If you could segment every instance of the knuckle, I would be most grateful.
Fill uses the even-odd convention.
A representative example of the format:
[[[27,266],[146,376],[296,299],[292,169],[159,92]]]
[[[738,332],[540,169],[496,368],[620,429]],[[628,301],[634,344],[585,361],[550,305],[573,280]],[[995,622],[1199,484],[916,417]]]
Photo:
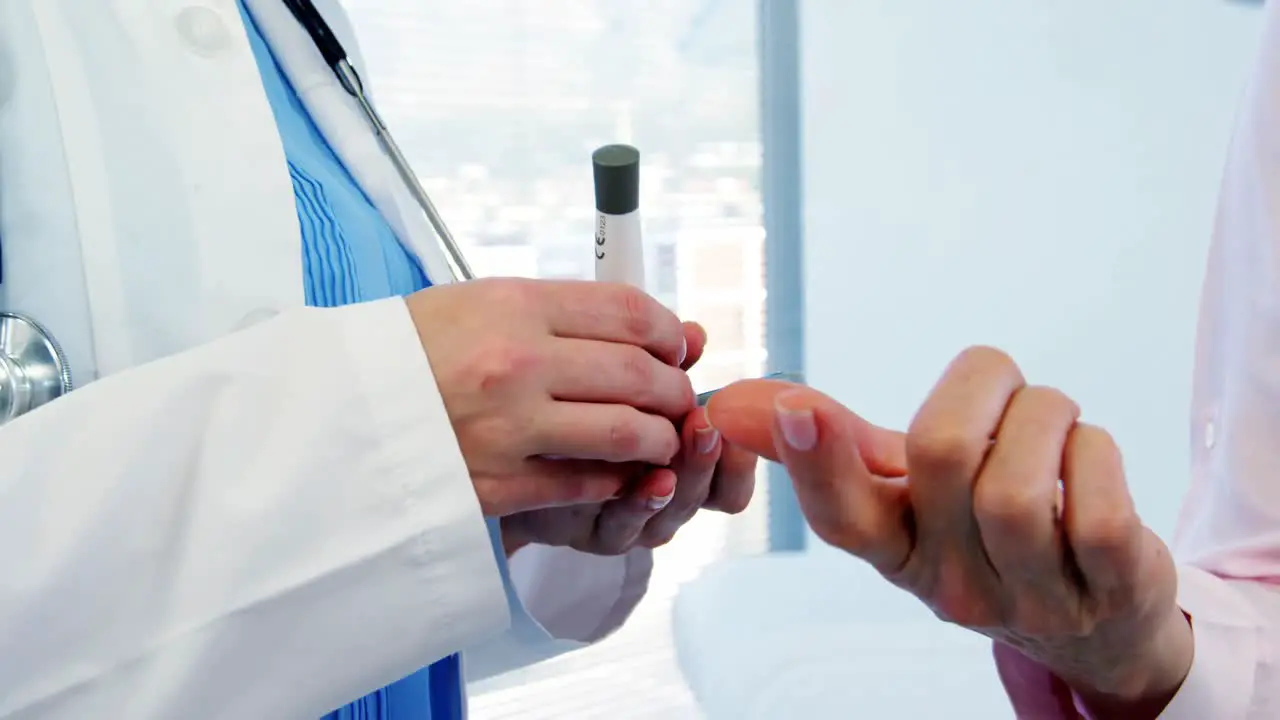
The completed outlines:
[[[651,298],[641,290],[629,286],[625,286],[619,289],[619,301],[620,311],[626,332],[634,338],[647,340],[655,335],[657,324]]]
[[[535,282],[520,278],[494,278],[480,281],[490,283],[487,287],[492,295],[490,301],[499,306],[522,309],[526,309],[540,300],[542,286]]]
[[[943,622],[972,629],[987,628],[1003,625],[1005,613],[991,599],[987,594],[980,591],[970,576],[960,575],[944,579],[940,578],[932,598],[926,603],[935,616]]]
[[[671,396],[671,400],[677,406],[673,409],[682,414],[696,408],[696,394],[693,388],[692,382],[687,372],[673,367],[665,366],[660,366],[663,370],[663,376],[669,378],[669,385]]]
[[[995,486],[979,483],[974,492],[974,514],[980,526],[985,528],[1008,531],[1015,531],[1036,521],[1048,512],[1052,505],[1029,485],[1021,485],[1013,487]]]
[[[1078,442],[1082,440],[1087,443],[1096,452],[1111,456],[1118,459],[1120,455],[1119,447],[1111,433],[1107,430],[1099,426],[1083,423],[1079,423],[1076,427],[1071,440]]]
[[[627,348],[623,356],[620,370],[622,374],[624,382],[638,400],[642,401],[648,398],[653,392],[655,384],[655,375],[652,357],[644,351],[633,346]]]
[[[1095,476],[1109,485],[1124,485],[1124,459],[1118,445],[1110,434],[1102,428],[1082,423],[1076,423],[1067,436],[1064,451],[1064,471],[1069,476],[1087,473]]]
[[[646,366],[650,371],[649,382],[639,394],[640,399],[668,417],[682,417],[696,407],[696,396],[687,373],[674,367],[665,365],[646,354]]]
[[[834,524],[823,519],[815,518],[811,518],[809,521],[810,528],[820,540],[830,546],[851,551],[842,540],[843,533]]]
[[[540,362],[539,352],[531,346],[504,339],[489,344],[473,358],[472,371],[481,390],[490,392],[499,391],[526,378],[535,372]]]
[[[684,396],[682,401],[684,406],[688,408],[697,408],[697,393],[693,385],[692,379],[687,372],[680,371],[679,375],[682,385]]]
[[[1009,354],[995,347],[983,345],[975,345],[967,348],[958,355],[955,363],[970,366],[988,368],[1001,371],[1019,373],[1020,371],[1016,363]]]
[[[967,606],[960,604],[941,604],[933,603],[928,606],[935,618],[944,623],[961,627],[970,628],[981,627],[988,624],[984,620],[984,616]]]
[[[1061,413],[1069,413],[1075,415],[1079,413],[1078,405],[1065,393],[1059,389],[1047,386],[1029,386],[1019,390],[1015,393],[1014,402],[1043,413],[1057,415]]]
[[[1073,540],[1073,545],[1078,552],[1097,554],[1122,553],[1131,547],[1141,525],[1134,513],[1127,511],[1115,511],[1095,515],[1087,518],[1081,518],[1077,524],[1077,535]]]
[[[867,538],[854,526],[835,517],[831,514],[823,512],[810,519],[810,525],[815,535],[821,540],[831,546],[843,550],[856,556],[860,556],[867,547]]]
[[[909,432],[905,441],[905,450],[909,461],[923,464],[931,468],[954,468],[965,467],[973,463],[975,457],[986,451],[988,443],[974,438],[954,426],[944,427],[925,426],[913,428]]]
[[[615,420],[608,428],[608,445],[616,458],[627,459],[633,459],[638,455],[644,445],[644,434],[639,422],[635,418],[625,417]]]

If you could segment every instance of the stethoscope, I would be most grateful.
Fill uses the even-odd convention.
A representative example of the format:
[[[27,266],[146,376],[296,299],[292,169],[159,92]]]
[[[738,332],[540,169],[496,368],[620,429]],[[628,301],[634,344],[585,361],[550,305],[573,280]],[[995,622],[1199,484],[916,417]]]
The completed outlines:
[[[0,425],[69,393],[74,386],[68,359],[51,332],[33,319],[18,313],[0,312]],[[311,0],[282,0],[309,35],[316,48],[348,93],[354,98],[400,177],[424,213],[448,256],[455,279],[472,280],[475,276],[463,253],[366,93],[357,71],[349,63],[347,53]]]
[[[401,178],[423,211],[456,269],[455,279],[471,280],[475,277],[460,248],[366,93],[357,71],[349,63],[347,53],[311,0],[282,0],[306,31],[319,52],[347,92],[354,98]]]

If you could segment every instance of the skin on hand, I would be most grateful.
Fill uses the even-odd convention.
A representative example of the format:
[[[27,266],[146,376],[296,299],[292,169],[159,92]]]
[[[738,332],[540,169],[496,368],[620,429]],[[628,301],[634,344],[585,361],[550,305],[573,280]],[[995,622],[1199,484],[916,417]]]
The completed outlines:
[[[619,468],[625,478],[625,490],[608,501],[542,509],[513,514],[502,519],[503,536],[508,555],[530,543],[559,546],[599,555],[621,555],[637,547],[657,547],[670,541],[678,530],[700,510],[705,509],[737,514],[747,507],[754,490],[756,455],[725,443],[707,419],[705,408],[695,408],[679,419],[681,449],[668,467],[653,467],[638,463]],[[696,323],[683,324],[688,353],[681,367],[686,371],[700,359],[706,344],[706,332]]]
[[[1036,662],[1067,682],[1101,718],[1154,719],[1177,691],[1189,670],[1193,648],[1190,625],[1175,603],[1176,572],[1167,548],[1139,519],[1126,486],[1119,450],[1105,430],[1078,422],[1079,408],[1057,389],[1028,386],[1014,361],[995,349],[973,348],[960,355],[949,367],[904,434],[875,427],[823,394],[806,388],[748,381],[721,391],[709,404],[711,419],[727,440],[778,458],[789,468],[801,505],[816,535],[871,563],[890,581],[916,595],[943,620],[973,629]]]
[[[501,517],[524,510],[604,501],[622,491],[628,478],[617,469],[633,462],[667,466],[679,452],[682,444],[674,421],[694,409],[695,399],[687,374],[679,368],[688,352],[684,329],[678,318],[649,295],[621,284],[513,279],[488,279],[431,288],[405,298],[485,515]]]

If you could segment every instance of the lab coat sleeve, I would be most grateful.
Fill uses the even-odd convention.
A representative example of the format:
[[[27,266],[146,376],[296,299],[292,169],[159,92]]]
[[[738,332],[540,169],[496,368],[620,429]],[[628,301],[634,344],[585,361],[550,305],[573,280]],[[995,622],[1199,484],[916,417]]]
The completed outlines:
[[[512,623],[506,632],[468,649],[464,654],[467,680],[477,681],[533,664],[604,639],[624,623],[646,593],[653,565],[652,550],[638,548],[619,556],[597,556],[566,548],[531,544],[514,553],[508,561],[503,550],[498,521],[491,521],[489,525],[495,556],[498,560],[504,580]]]
[[[429,365],[402,300],[393,299],[336,309],[297,309],[205,346],[99,380],[0,429],[0,707],[3,718],[313,718],[508,627],[509,619],[500,572],[473,489]]]

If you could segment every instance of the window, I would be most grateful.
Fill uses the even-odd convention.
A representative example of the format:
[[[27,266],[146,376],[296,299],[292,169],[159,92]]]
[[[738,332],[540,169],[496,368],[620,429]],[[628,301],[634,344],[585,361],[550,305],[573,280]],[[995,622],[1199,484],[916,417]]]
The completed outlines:
[[[673,243],[663,243],[656,246],[655,252],[657,257],[653,291],[658,295],[672,295],[677,292],[678,277],[677,272],[677,249]]]
[[[745,324],[746,308],[739,302],[731,303],[705,303],[691,310],[689,318],[698,322],[709,328],[723,329],[713,349],[717,354],[740,353],[747,348],[748,334]]]
[[[551,278],[589,278],[593,275],[591,150],[609,142],[631,142],[642,151],[642,209],[648,242],[649,291],[680,313],[706,324],[711,342],[694,381],[699,390],[763,371],[759,101],[756,40],[756,2],[730,0],[344,0],[361,41],[368,80],[380,109],[479,275],[520,275]],[[723,555],[764,549],[764,489],[749,513],[736,518],[701,516],[657,555],[650,592],[627,626],[605,643],[471,688],[471,718],[697,718],[696,707],[674,662],[669,607],[678,585]]]

